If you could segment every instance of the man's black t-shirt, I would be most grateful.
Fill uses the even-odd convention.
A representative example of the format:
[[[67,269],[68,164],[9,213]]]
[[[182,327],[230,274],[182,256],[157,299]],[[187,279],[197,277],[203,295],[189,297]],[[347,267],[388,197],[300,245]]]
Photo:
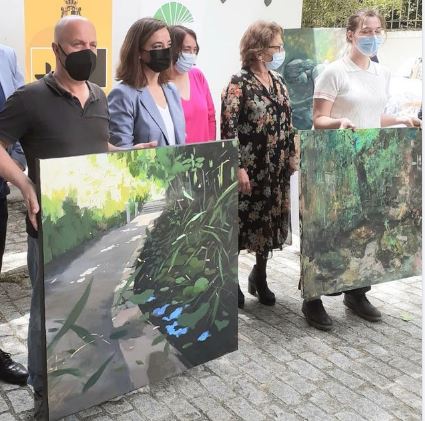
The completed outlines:
[[[36,183],[36,159],[45,159],[106,152],[108,148],[109,132],[109,115],[106,97],[101,88],[94,84],[87,82],[90,92],[89,98],[83,108],[78,100],[58,85],[54,76],[50,73],[40,80],[24,86],[9,97],[2,112],[0,112],[0,140],[12,143],[20,140],[23,149],[27,160],[30,179]],[[29,235],[36,237],[36,232],[27,220],[27,231]]]

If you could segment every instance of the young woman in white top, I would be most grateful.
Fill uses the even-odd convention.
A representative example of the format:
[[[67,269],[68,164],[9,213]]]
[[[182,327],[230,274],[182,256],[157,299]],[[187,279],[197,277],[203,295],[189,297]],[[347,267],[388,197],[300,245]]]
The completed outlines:
[[[410,127],[420,127],[420,120],[415,117],[400,117],[384,114],[384,109],[389,97],[390,73],[388,69],[369,58],[374,57],[384,40],[385,20],[375,10],[362,10],[351,16],[348,20],[346,36],[350,49],[346,56],[330,64],[316,80],[313,105],[313,123],[315,129],[364,128],[374,128],[398,125],[404,125]]]
[[[384,39],[385,20],[374,10],[362,10],[351,16],[348,20],[346,35],[347,41],[350,45],[350,50],[346,56],[330,64],[316,80],[313,101],[313,124],[315,129],[377,128],[401,124],[410,127],[419,127],[421,122],[417,117],[400,117],[384,114],[384,109],[389,97],[390,72],[384,66],[372,61],[371,57],[375,56]],[[367,287],[345,291],[344,304],[351,309],[359,316],[369,321],[375,322],[381,320],[381,313],[367,300],[366,293],[371,287]],[[333,322],[324,309],[320,296],[308,301],[304,300],[302,310],[309,324],[321,330],[330,330]]]

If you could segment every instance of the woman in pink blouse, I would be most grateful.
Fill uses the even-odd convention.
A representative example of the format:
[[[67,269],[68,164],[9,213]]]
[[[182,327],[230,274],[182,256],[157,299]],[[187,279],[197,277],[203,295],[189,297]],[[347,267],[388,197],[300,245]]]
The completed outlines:
[[[216,139],[216,125],[215,110],[208,84],[203,74],[198,68],[194,67],[199,50],[197,39],[195,32],[190,29],[180,25],[169,26],[172,45],[173,55],[173,65],[171,68],[171,80],[177,87],[180,93],[182,105],[184,111],[186,126],[186,143],[204,142]]]

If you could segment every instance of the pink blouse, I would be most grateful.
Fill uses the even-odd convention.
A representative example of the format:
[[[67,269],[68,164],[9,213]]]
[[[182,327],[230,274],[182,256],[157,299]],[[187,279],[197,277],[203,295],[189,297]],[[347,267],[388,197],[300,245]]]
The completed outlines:
[[[215,110],[209,87],[204,75],[198,68],[194,67],[189,72],[190,94],[190,100],[181,99],[182,105],[184,111],[186,127],[186,143],[204,142],[216,139],[216,127]]]

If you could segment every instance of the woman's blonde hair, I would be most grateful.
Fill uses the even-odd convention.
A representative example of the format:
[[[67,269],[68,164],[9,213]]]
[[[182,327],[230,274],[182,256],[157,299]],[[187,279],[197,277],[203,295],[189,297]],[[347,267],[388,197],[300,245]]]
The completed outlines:
[[[283,28],[275,22],[269,22],[260,20],[251,24],[244,33],[240,42],[240,52],[242,64],[242,67],[248,67],[253,63],[258,60],[258,54],[269,47],[275,36],[279,34],[283,37]]]

